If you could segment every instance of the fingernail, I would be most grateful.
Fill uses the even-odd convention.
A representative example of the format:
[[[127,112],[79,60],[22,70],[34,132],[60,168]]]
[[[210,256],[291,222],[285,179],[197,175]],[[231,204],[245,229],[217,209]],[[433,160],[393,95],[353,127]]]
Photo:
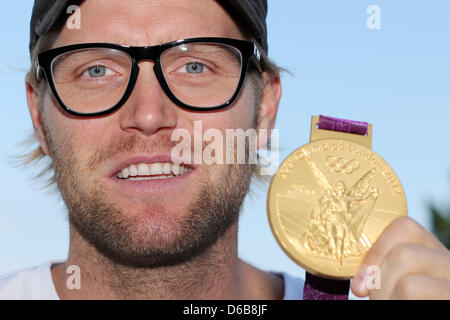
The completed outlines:
[[[366,269],[362,268],[360,270],[355,277],[354,277],[352,286],[357,293],[360,294],[364,294],[367,288],[367,282],[368,276],[364,270]]]

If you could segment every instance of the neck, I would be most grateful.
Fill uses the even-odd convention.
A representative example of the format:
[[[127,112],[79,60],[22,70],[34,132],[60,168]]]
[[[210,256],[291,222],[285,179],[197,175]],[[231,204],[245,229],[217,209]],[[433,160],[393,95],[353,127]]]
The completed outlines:
[[[202,254],[185,263],[174,266],[154,268],[134,268],[116,264],[107,258],[91,245],[71,225],[70,232],[70,246],[68,258],[66,262],[56,266],[52,270],[53,279],[58,293],[61,299],[236,299],[249,298],[252,293],[248,281],[252,278],[249,273],[255,275],[254,270],[238,258],[237,251],[237,221],[229,229],[219,240]],[[69,289],[66,284],[68,278],[72,275],[66,273],[67,268],[72,265],[78,266],[81,274],[80,283],[81,289]]]

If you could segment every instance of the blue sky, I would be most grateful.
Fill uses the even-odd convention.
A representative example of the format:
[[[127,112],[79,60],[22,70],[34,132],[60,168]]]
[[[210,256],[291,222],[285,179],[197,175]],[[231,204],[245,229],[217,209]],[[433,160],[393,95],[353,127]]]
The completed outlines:
[[[426,205],[431,199],[444,206],[450,204],[450,156],[448,124],[450,117],[450,18],[450,2],[446,0],[389,1],[319,0],[302,1],[298,0],[269,1],[268,29],[270,58],[293,73],[282,75],[283,94],[276,126],[280,131],[280,161],[293,150],[308,142],[311,115],[322,114],[370,122],[374,125],[373,149],[391,165],[399,177],[406,192],[410,216],[429,229],[430,221]],[[29,65],[28,47],[29,33],[28,27],[33,0],[0,1],[0,36],[3,44],[0,53],[0,92],[2,100],[0,111],[2,122],[0,137],[0,166],[3,178],[0,183],[0,274],[16,269],[41,263],[49,259],[64,259],[68,249],[68,228],[63,204],[57,194],[44,190],[30,180],[37,169],[17,167],[10,156],[21,152],[20,143],[32,130],[25,99],[24,77]],[[239,253],[242,258],[266,270],[279,270],[302,276],[302,270],[287,257],[276,244],[268,225],[265,204],[266,190],[254,188],[251,197],[246,198],[240,224]],[[381,30],[369,30],[365,24],[369,16],[366,12],[368,5],[378,5],[381,11]]]

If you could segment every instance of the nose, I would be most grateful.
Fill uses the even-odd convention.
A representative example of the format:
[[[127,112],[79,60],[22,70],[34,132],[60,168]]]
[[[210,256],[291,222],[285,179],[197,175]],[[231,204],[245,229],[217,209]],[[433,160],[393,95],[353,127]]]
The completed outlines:
[[[162,129],[170,129],[176,127],[177,121],[177,112],[176,108],[170,100],[165,94],[160,86],[152,68],[154,62],[144,61],[139,64],[139,74],[132,92],[125,105],[121,108],[119,117],[121,129],[128,132],[139,133],[148,136],[153,134]]]

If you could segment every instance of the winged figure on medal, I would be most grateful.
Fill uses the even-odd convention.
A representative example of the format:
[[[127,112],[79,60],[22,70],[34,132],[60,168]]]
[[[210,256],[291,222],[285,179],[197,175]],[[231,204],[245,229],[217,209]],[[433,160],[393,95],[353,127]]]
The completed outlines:
[[[314,253],[322,256],[333,257],[336,261],[338,270],[342,269],[342,264],[343,258],[352,255],[359,256],[369,248],[371,244],[369,240],[362,230],[377,200],[379,194],[377,188],[371,185],[376,172],[376,167],[367,172],[351,186],[347,187],[343,181],[339,181],[333,186],[315,163],[309,156],[305,150],[302,150],[305,158],[316,180],[320,190],[314,200],[313,207],[308,224],[307,229],[301,240],[304,247]]]

